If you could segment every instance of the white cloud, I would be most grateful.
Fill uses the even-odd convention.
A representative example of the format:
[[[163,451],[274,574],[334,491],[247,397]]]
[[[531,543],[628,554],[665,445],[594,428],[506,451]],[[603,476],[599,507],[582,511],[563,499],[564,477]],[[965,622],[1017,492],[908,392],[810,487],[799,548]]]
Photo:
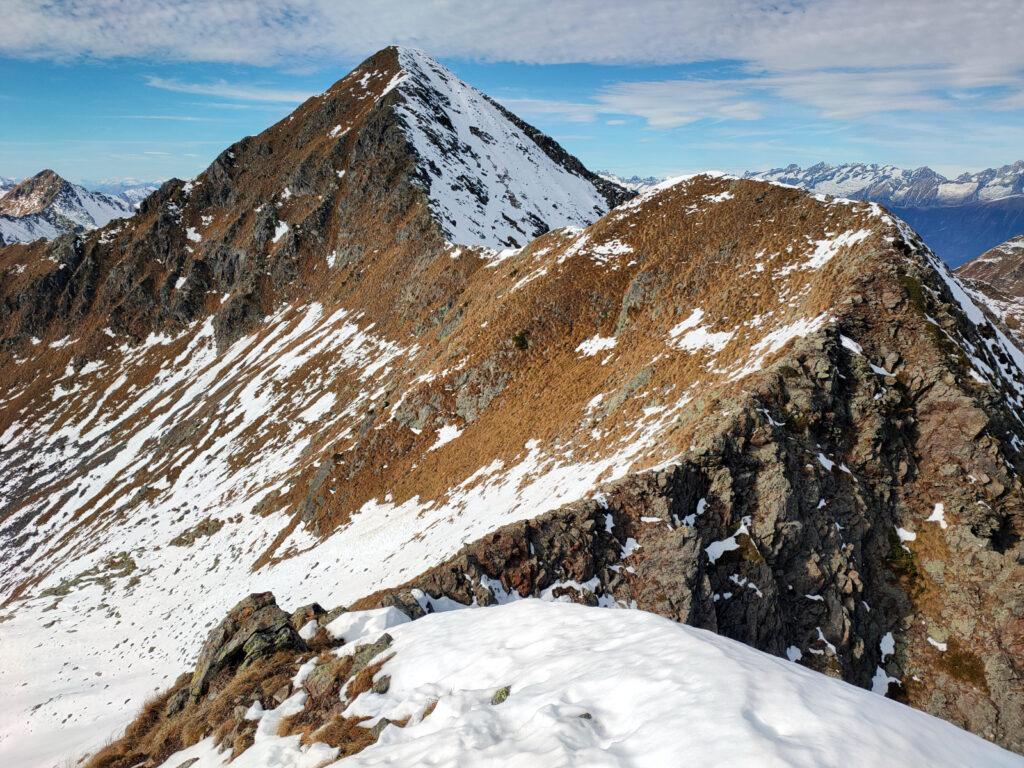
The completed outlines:
[[[0,53],[19,56],[155,56],[169,59],[276,64],[280,61],[362,57],[393,42],[421,47],[434,55],[536,63],[678,63],[727,58],[750,62],[770,71],[796,71],[820,68],[942,66],[964,87],[1004,80],[1024,70],[1024,4],[1014,0],[967,3],[960,0],[815,0],[717,0],[636,0],[630,3],[530,0],[455,0],[412,3],[398,0],[54,0],[5,0],[5,23],[0,30]]]
[[[593,122],[600,111],[599,105],[594,103],[575,102],[532,98],[498,97],[501,103],[514,113],[528,115],[553,115],[570,122]]]
[[[606,87],[598,93],[597,98],[602,112],[633,115],[644,118],[652,128],[673,128],[705,118],[722,119],[756,120],[762,116],[762,108],[750,97],[743,84],[733,81],[711,80],[672,80],[666,81],[619,83]]]
[[[824,118],[839,120],[859,119],[873,114],[897,112],[939,112],[954,109],[1024,109],[1024,90],[1006,89],[1001,96],[950,90],[948,84],[958,76],[947,67],[908,67],[847,70],[794,71],[753,74],[740,78],[695,80],[691,79],[617,83],[600,89],[590,102],[547,101],[538,99],[513,99],[505,103],[526,115],[557,115],[569,121],[592,121],[599,115],[628,115],[643,118],[651,128],[675,128],[701,119],[724,120],[757,120],[774,106],[797,105],[809,108]]]
[[[501,99],[502,103],[515,112],[526,115],[553,115],[570,122],[593,122],[600,115],[628,115],[643,118],[651,128],[674,128],[706,118],[752,120],[762,117],[760,106],[747,98],[742,88],[730,81],[712,80],[674,80],[670,81],[630,82],[612,84],[599,90],[590,102],[575,102],[552,100],[516,98]],[[605,121],[609,124],[623,124],[623,119]]]
[[[996,108],[1017,109],[1024,107],[1024,1],[1002,0],[968,3],[961,0],[715,0],[636,0],[630,3],[530,0],[454,0],[410,3],[404,0],[56,0],[4,0],[4,23],[0,28],[0,56],[60,59],[125,57],[299,67],[332,65],[342,72],[356,61],[391,43],[415,45],[436,56],[531,63],[672,64],[726,59],[737,63],[750,77],[726,81],[676,80],[616,84],[599,91],[592,103],[515,100],[507,102],[525,113],[557,113],[569,121],[589,122],[602,113],[640,116],[654,127],[680,126],[701,118],[751,120],[762,114],[764,97],[809,105],[829,117],[847,117],[894,109],[937,110],[957,101],[952,92],[986,88],[1005,89]],[[297,103],[307,93],[220,82],[201,84],[154,78],[151,84],[169,90],[250,102]]]
[[[147,84],[155,88],[169,91],[244,101],[250,101],[297,104],[314,94],[304,91],[290,90],[256,86],[232,84],[222,81],[211,83],[186,83],[176,80],[152,76],[147,78]]]

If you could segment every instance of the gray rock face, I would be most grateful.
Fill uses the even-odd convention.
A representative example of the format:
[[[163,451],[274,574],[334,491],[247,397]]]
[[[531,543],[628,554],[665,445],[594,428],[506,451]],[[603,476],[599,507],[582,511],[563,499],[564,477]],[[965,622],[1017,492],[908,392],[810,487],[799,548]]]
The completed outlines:
[[[200,654],[189,688],[190,696],[195,700],[205,694],[211,681],[224,671],[233,671],[244,668],[258,658],[269,656],[281,650],[305,650],[306,646],[292,625],[290,615],[278,607],[272,592],[251,594],[237,604],[217,627],[212,630]]]

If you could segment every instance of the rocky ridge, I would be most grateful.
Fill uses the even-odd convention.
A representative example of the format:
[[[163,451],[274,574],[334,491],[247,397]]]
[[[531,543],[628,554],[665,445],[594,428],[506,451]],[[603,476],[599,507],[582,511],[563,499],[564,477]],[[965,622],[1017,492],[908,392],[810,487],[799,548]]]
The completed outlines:
[[[263,135],[236,144],[193,183],[169,182],[130,220],[82,238],[4,249],[0,264],[30,300],[4,296],[5,393],[0,401],[6,646],[27,657],[44,623],[77,630],[54,638],[54,657],[75,659],[75,669],[4,670],[12,728],[48,735],[59,724],[74,752],[125,722],[124,713],[199,654],[204,625],[251,591],[270,589],[290,603],[396,606],[411,614],[451,602],[485,604],[528,595],[637,607],[708,628],[856,684],[875,688],[1019,751],[1019,607],[1024,358],[912,231],[874,205],[821,198],[762,182],[710,175],[673,179],[621,204],[589,226],[556,229],[514,250],[450,244],[401,114],[400,52],[384,51]],[[65,684],[98,697],[90,711],[52,689]],[[7,756],[25,763],[41,746],[22,735]]]

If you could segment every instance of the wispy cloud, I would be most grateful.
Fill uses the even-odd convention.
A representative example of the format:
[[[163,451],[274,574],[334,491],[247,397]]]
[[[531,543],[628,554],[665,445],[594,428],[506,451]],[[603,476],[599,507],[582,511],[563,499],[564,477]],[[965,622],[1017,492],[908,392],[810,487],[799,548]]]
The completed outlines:
[[[637,0],[624,5],[583,0],[521,0],[515,3],[481,0],[409,3],[404,0],[281,0],[272,4],[261,0],[49,0],[5,0],[5,24],[0,27],[0,55],[33,58],[140,58],[148,60],[239,63],[290,68],[349,64],[391,43],[416,45],[436,56],[525,63],[672,64],[728,60],[743,70],[750,79],[706,82],[686,80],[612,85],[590,102],[526,103],[519,108],[536,114],[557,112],[566,120],[589,123],[598,112],[638,115],[655,127],[681,126],[702,118],[751,120],[762,114],[764,97],[813,106],[826,116],[846,117],[888,110],[943,109],[956,102],[953,93],[969,94],[984,89],[1008,89],[995,108],[1019,110],[1024,102],[1024,1],[1004,0],[969,3],[958,0],[902,0],[898,3],[861,0],[678,0]],[[298,104],[308,92],[221,81],[202,83],[152,77],[152,87],[245,103]]]
[[[1024,90],[1004,88],[995,97],[989,89],[950,89],[947,84],[956,78],[954,74],[941,67],[908,67],[864,70],[838,69],[809,72],[750,73],[745,77],[622,82],[600,88],[588,102],[516,98],[502,100],[511,108],[528,115],[551,115],[570,122],[590,122],[602,115],[625,115],[642,118],[651,129],[672,129],[701,120],[726,120],[755,121],[770,113],[797,106],[809,109],[824,119],[849,120],[882,113],[924,112],[935,113],[958,109],[990,109],[1005,110],[1024,109]]]
[[[763,109],[742,86],[734,82],[715,80],[672,80],[650,82],[620,83],[606,87],[596,95],[602,112],[637,116],[643,118],[651,128],[674,128],[703,119],[757,120],[763,115]]]
[[[551,115],[570,122],[592,122],[602,115],[628,115],[643,118],[651,128],[675,128],[704,118],[751,120],[758,119],[762,113],[761,107],[747,96],[742,89],[723,81],[673,80],[669,81],[633,82],[613,84],[600,89],[589,102],[577,102],[524,98],[504,98],[501,102],[514,111],[529,115]]]
[[[111,115],[110,119],[145,120],[166,121],[189,122],[223,122],[220,118],[194,116],[176,115],[144,114],[129,114],[127,115]]]
[[[14,57],[117,57],[293,66],[359,58],[391,43],[414,45],[440,56],[535,63],[667,64],[726,59],[749,62],[767,71],[798,71],[842,67],[945,66],[959,84],[971,87],[1019,75],[1024,65],[1024,5],[1017,0],[991,0],[969,3],[958,0],[814,0],[716,0],[635,0],[629,3],[532,0],[452,0],[412,3],[403,0],[229,0],[48,0],[5,0],[5,23],[0,30],[0,53]]]
[[[163,90],[175,92],[252,102],[268,102],[290,104],[296,104],[303,101],[313,94],[307,91],[274,88],[255,85],[246,85],[229,83],[222,80],[210,83],[189,83],[173,79],[151,76],[146,79],[149,86]]]
[[[515,113],[530,115],[550,115],[569,122],[593,122],[600,112],[600,105],[595,103],[576,102],[561,100],[552,100],[536,98],[510,97],[498,99],[502,104]]]

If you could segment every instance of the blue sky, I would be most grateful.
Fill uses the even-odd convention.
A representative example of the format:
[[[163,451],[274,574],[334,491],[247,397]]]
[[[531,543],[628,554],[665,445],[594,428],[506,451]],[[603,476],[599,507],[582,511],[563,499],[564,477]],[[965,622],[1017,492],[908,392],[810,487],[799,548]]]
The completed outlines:
[[[798,163],[857,161],[930,166],[949,175],[1024,158],[1024,3],[1014,0],[972,3],[937,0],[810,0],[608,3],[597,0],[504,3],[448,1],[434,3],[378,2],[153,0],[109,3],[92,0],[4,0],[6,23],[0,31],[0,175],[21,177],[48,166],[75,180],[186,177],[201,171],[221,149],[242,136],[258,132],[291,111],[303,97],[324,90],[372,52],[392,42],[420,47],[554,137],[591,167],[624,174],[661,175],[705,169],[738,171]]]

